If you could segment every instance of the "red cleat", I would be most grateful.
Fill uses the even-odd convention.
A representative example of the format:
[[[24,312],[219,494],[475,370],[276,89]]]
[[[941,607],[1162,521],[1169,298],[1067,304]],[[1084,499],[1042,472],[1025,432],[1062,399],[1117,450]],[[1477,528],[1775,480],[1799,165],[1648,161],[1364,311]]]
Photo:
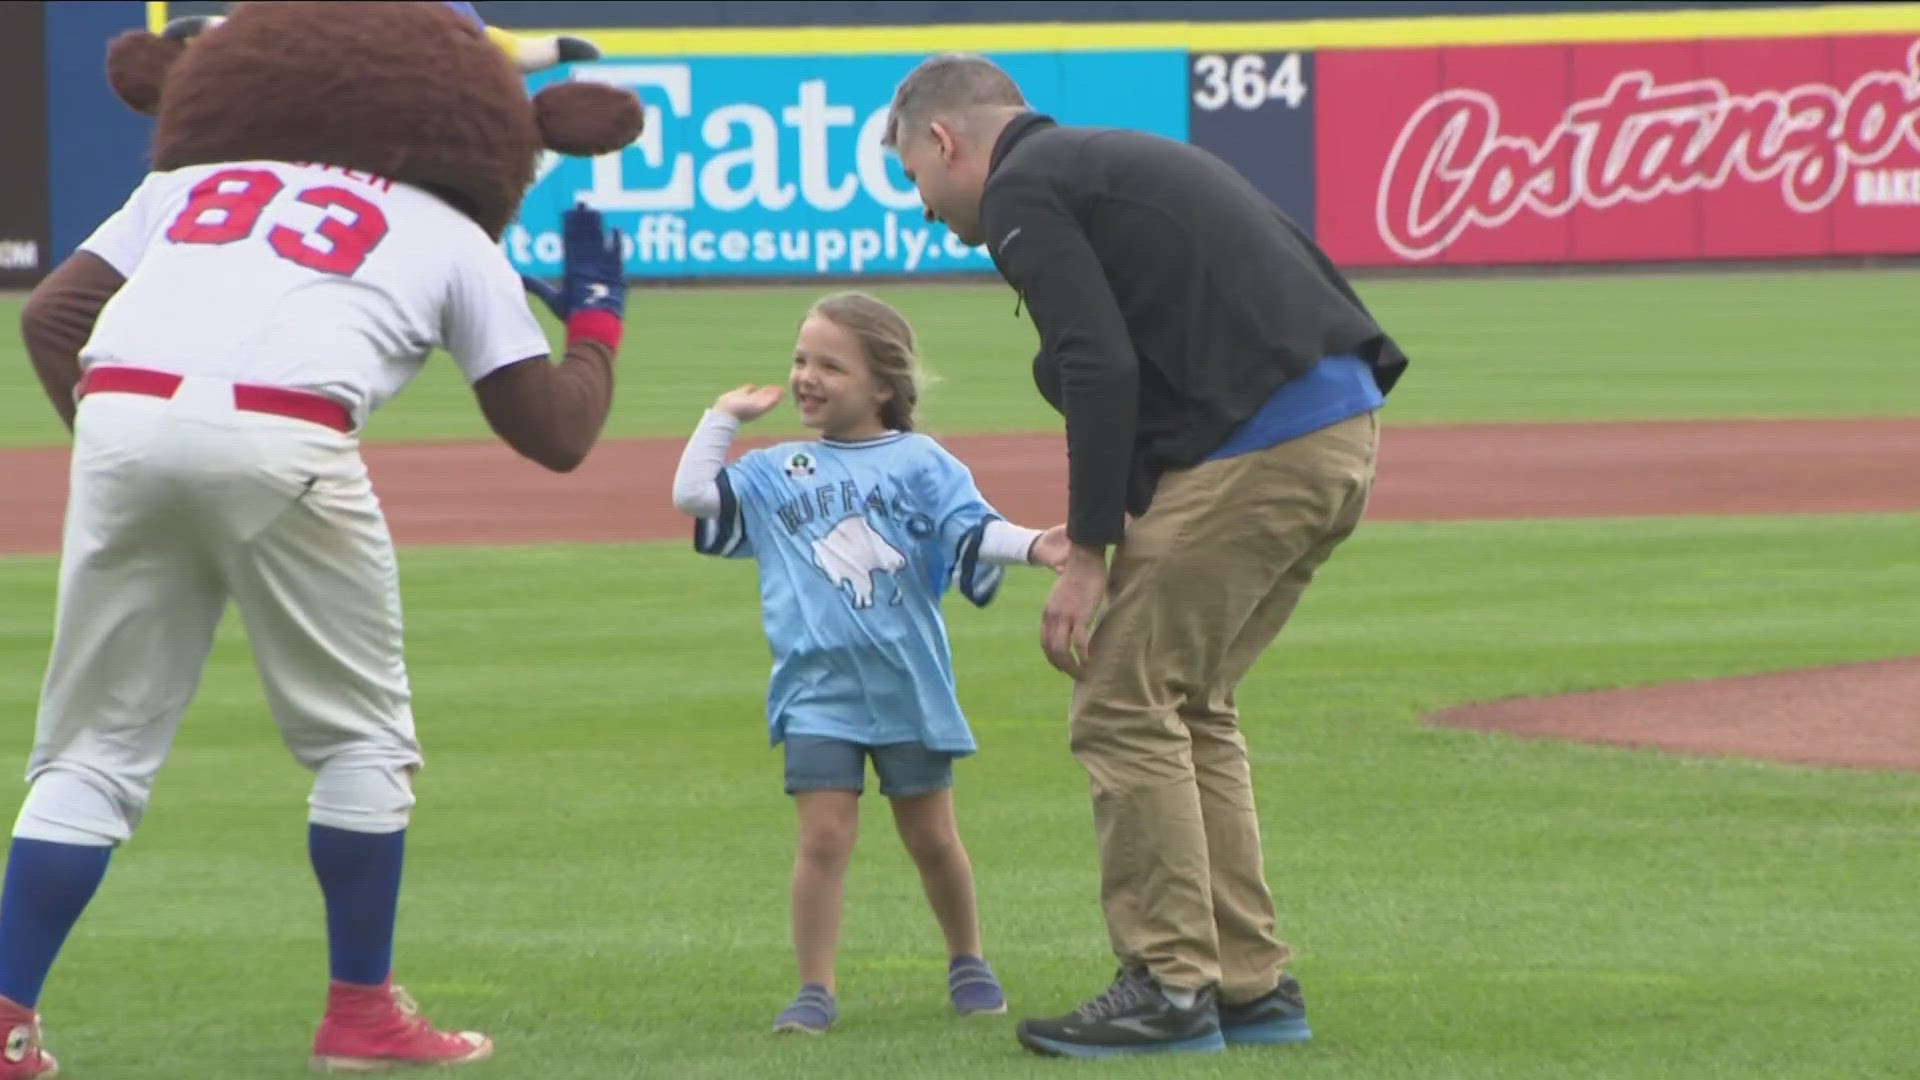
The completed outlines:
[[[0,1031],[5,1037],[4,1048],[0,1052],[0,1080],[24,1080],[56,1076],[59,1068],[55,1059],[43,1049],[40,1020],[37,1011],[23,1008],[9,999],[0,996]]]
[[[327,1011],[315,1036],[313,1066],[328,1071],[370,1072],[394,1068],[462,1065],[490,1058],[494,1046],[485,1035],[474,1032],[449,1033],[433,1029],[404,990],[389,983],[377,986],[363,986],[330,981]],[[11,1080],[12,1074],[0,1073],[0,1080]]]

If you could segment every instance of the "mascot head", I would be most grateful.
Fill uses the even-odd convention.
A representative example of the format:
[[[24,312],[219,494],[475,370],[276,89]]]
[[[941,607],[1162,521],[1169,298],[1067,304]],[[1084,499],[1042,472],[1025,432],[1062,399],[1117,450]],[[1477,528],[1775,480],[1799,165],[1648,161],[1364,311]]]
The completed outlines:
[[[200,164],[253,160],[321,163],[361,171],[428,190],[465,213],[497,240],[515,217],[544,151],[582,157],[616,152],[639,137],[645,114],[632,92],[596,82],[568,81],[550,85],[529,98],[521,72],[599,55],[589,44],[570,38],[524,39],[485,27],[466,3],[277,0],[232,4],[228,15],[179,19],[160,35],[128,30],[108,46],[107,73],[113,92],[132,109],[155,118],[152,167],[162,171]]]

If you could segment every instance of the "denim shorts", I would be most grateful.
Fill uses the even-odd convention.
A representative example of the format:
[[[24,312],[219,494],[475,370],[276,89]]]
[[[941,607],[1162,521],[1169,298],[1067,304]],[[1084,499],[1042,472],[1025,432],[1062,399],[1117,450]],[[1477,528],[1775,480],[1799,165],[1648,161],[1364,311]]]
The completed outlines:
[[[812,790],[846,790],[858,794],[864,792],[867,756],[872,756],[882,795],[890,798],[922,795],[949,789],[953,782],[953,755],[913,743],[870,746],[844,740],[808,735],[787,735],[783,741],[785,753],[785,787],[787,794]]]

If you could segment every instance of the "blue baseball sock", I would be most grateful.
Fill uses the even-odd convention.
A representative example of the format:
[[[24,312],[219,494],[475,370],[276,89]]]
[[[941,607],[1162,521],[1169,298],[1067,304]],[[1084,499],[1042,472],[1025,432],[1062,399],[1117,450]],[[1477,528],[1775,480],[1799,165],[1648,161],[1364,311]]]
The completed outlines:
[[[49,973],[70,932],[93,897],[107,870],[114,847],[65,844],[17,837],[12,840],[0,908],[0,994],[26,1008],[35,1009]]]
[[[328,931],[330,971],[333,980],[363,985],[376,985],[385,981],[390,973],[393,941],[405,846],[405,830],[384,834],[360,833],[309,823],[309,854],[324,897]]]

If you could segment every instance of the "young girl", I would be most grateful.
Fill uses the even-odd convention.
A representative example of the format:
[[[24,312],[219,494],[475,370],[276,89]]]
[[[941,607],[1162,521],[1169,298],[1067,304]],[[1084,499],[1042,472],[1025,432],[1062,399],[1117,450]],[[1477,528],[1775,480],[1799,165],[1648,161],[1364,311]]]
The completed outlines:
[[[1043,533],[1006,523],[981,497],[966,467],[912,425],[920,378],[913,331],[896,310],[864,293],[842,292],[817,301],[800,325],[789,382],[802,422],[820,437],[756,450],[724,466],[737,427],[769,412],[784,396],[781,386],[744,386],[724,394],[706,411],[683,453],[674,482],[674,506],[696,519],[695,546],[704,555],[757,559],[764,627],[775,662],[766,704],[771,744],[785,748],[785,785],[798,814],[798,850],[792,885],[792,929],[801,989],[775,1022],[775,1031],[825,1032],[838,1017],[834,972],[845,872],[855,840],[858,804],[869,756],[949,948],[949,999],[960,1014],[1006,1012],[1005,998],[980,946],[970,862],[957,832],[951,799],[952,761],[977,749],[957,701],[940,601],[949,585],[980,607],[997,592],[1004,565],[1022,563],[1059,568],[1068,547],[1063,525]]]

